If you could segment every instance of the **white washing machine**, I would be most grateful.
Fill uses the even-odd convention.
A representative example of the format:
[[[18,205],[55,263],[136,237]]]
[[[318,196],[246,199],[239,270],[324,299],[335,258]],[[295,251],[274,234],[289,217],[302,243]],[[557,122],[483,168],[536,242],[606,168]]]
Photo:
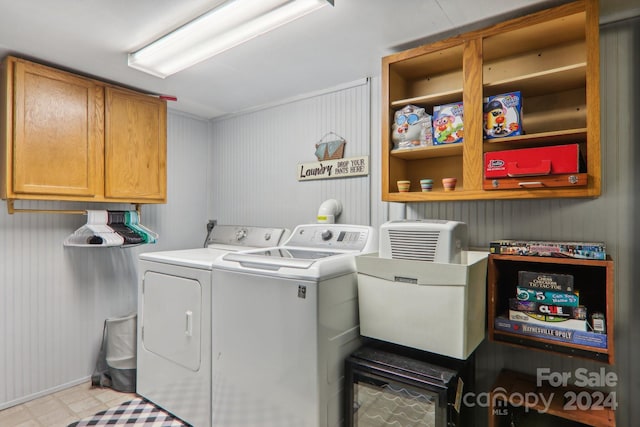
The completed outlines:
[[[220,225],[213,228],[207,248],[147,253],[140,254],[139,267],[137,361],[137,393],[195,427],[211,426],[211,310],[212,265],[214,260],[223,254],[238,250],[271,246],[283,242],[288,234],[286,229]]]
[[[357,276],[354,254],[377,251],[376,233],[371,227],[339,224],[313,224],[297,226],[285,244],[279,247],[231,253],[217,259],[213,266],[213,339],[212,346],[213,364],[212,403],[213,425],[217,427],[246,426],[275,427],[339,427],[342,417],[344,359],[360,345],[357,296]]]

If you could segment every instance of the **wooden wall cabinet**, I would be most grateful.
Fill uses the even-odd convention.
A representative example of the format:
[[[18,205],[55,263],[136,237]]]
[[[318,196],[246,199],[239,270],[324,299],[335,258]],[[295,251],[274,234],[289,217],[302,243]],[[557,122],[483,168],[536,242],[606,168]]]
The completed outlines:
[[[2,174],[8,186],[3,188],[3,198],[27,195],[94,197],[98,191],[99,182],[98,169],[102,156],[99,144],[101,139],[98,116],[102,114],[102,100],[97,85],[91,80],[30,62],[8,60],[3,67],[10,81],[4,82],[8,96],[4,96],[7,118],[3,126],[6,157]]]
[[[382,59],[382,197],[384,201],[411,202],[487,199],[506,199],[598,196],[601,191],[598,0],[581,0],[494,25],[485,29],[471,32],[388,56]],[[557,145],[577,142],[587,165],[585,171],[571,176],[551,176],[529,179],[504,179],[498,184],[484,178],[483,153],[499,150]],[[409,104],[421,106],[431,115],[434,106],[462,101],[464,106],[464,139],[462,143],[394,150],[391,131],[395,111]],[[493,139],[483,139],[483,98],[513,91],[520,91],[523,99],[523,127],[526,135]],[[440,180],[446,177],[458,177],[458,185],[455,191],[444,192]],[[419,181],[422,177],[434,179],[433,192],[421,192]],[[412,180],[409,193],[398,193],[396,180]]]
[[[0,177],[2,199],[51,200],[133,203],[166,203],[166,102],[160,99],[15,57],[8,57],[2,63],[0,97],[0,160],[3,168]]]
[[[105,90],[106,97],[105,126],[105,197],[111,199],[121,199],[142,202],[158,200],[166,201],[166,103],[156,98],[107,86]]]
[[[614,322],[615,318],[614,303],[614,264],[611,259],[603,260],[510,255],[498,255],[490,254],[488,261],[488,291],[488,334],[491,341],[500,342],[521,347],[532,348],[599,361],[610,364],[614,364]],[[577,343],[525,335],[496,327],[496,318],[508,318],[509,299],[517,297],[518,271],[529,271],[543,273],[567,274],[574,276],[574,289],[579,291],[580,304],[587,308],[587,318],[591,319],[591,313],[603,313],[606,325],[606,334],[597,334],[606,344],[606,348],[588,345],[583,342]]]

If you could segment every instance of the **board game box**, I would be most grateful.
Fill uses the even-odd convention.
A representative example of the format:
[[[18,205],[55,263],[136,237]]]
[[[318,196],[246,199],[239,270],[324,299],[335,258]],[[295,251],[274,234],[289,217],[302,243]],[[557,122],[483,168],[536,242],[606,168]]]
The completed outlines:
[[[573,276],[567,274],[545,273],[526,271],[518,271],[518,285],[524,287],[535,289],[562,292],[573,292]]]
[[[517,299],[523,301],[533,301],[539,303],[553,305],[561,305],[575,307],[579,306],[579,296],[574,294],[557,292],[536,290],[518,286],[517,289]]]
[[[499,331],[507,332],[520,335],[547,339],[567,343],[575,344],[604,349],[608,347],[606,334],[566,329],[557,327],[534,325],[510,320],[504,317],[496,317],[494,320],[494,328]]]
[[[508,239],[506,240],[498,240],[490,242],[490,254],[497,254],[518,255],[531,256],[546,256],[587,259],[606,260],[606,251],[604,243],[600,242],[575,242],[553,241],[539,241],[517,240]]]
[[[577,319],[586,320],[587,314],[587,309],[583,306],[574,307],[539,303],[534,301],[523,301],[516,298],[509,298],[509,309],[527,313]]]
[[[586,331],[588,330],[587,321],[585,320],[574,319],[563,317],[545,315],[532,313],[528,313],[514,310],[509,310],[509,320],[517,321],[530,324],[545,326],[557,327],[574,330]]]
[[[433,110],[433,144],[437,145],[463,142],[463,103],[459,102],[443,105],[435,106]]]
[[[520,135],[523,133],[522,126],[522,98],[520,92],[518,91],[493,96],[486,98],[483,107],[483,118],[484,138],[489,139]]]
[[[540,176],[578,173],[580,169],[580,152],[578,144],[567,144],[563,145],[495,151],[484,153],[484,175],[486,179],[529,176]]]

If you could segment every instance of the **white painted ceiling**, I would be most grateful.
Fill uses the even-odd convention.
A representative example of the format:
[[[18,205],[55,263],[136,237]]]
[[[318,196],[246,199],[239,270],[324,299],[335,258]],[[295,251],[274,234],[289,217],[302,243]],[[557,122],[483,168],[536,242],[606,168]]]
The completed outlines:
[[[566,2],[559,0],[335,0],[335,7],[329,6],[163,80],[127,67],[127,54],[145,45],[159,36],[212,8],[223,0],[0,0],[0,58],[10,53],[149,92],[176,96],[179,101],[170,103],[170,108],[205,118],[213,118],[275,103],[299,95],[337,86],[367,77],[380,75],[380,61],[383,56],[439,38],[488,24],[494,21]],[[605,13],[615,13],[638,0],[609,0],[601,2]]]

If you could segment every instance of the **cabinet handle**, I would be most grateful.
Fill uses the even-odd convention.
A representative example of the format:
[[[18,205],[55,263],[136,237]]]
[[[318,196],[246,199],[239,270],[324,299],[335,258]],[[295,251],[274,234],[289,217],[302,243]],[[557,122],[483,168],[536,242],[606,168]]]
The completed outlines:
[[[520,182],[517,184],[521,187],[544,187],[544,186],[543,182],[539,181],[529,181],[525,182]]]
[[[185,335],[189,337],[193,336],[193,323],[192,319],[193,315],[192,311],[188,310],[185,314],[186,314],[186,326]]]

